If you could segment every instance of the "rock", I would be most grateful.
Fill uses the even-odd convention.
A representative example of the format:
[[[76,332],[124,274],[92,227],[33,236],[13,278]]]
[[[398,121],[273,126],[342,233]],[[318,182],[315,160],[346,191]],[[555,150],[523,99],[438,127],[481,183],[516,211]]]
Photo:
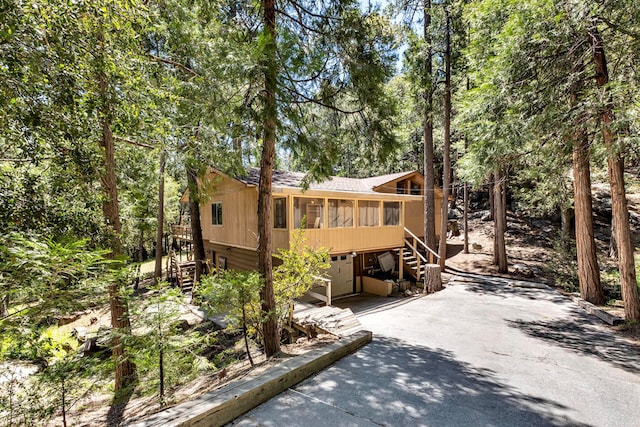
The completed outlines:
[[[411,290],[407,290],[404,292],[406,296],[412,296],[414,294]]]
[[[474,242],[473,244],[472,242],[472,249],[478,251],[482,249],[482,246],[479,244]]]
[[[535,276],[534,272],[532,269],[525,265],[521,264],[515,264],[513,267],[513,273],[527,278],[531,278]]]
[[[458,222],[457,220],[449,220],[447,226],[449,237],[458,236],[460,236],[460,231],[459,227]]]
[[[77,320],[82,315],[78,314],[73,314],[71,315],[61,316],[57,321],[57,325],[60,327],[71,323]]]
[[[71,336],[75,338],[81,343],[85,341],[87,333],[87,328],[85,327],[75,327],[71,332]]]

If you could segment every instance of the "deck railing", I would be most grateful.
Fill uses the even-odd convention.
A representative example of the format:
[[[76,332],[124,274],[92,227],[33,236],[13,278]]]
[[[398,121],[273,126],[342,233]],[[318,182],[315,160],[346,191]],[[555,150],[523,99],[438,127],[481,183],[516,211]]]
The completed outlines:
[[[434,263],[435,258],[439,261],[440,257],[437,252],[430,248],[424,243],[422,239],[419,238],[409,230],[410,229],[405,228],[405,233],[409,234],[411,240],[405,238],[405,242],[414,249],[414,252],[419,254],[418,246],[421,246],[429,256],[429,263]],[[426,260],[423,256],[422,259]]]
[[[404,232],[410,236],[410,238],[404,237],[405,247],[409,248],[417,263],[415,266],[415,272],[416,280],[420,281],[423,272],[422,267],[423,264],[433,264],[436,259],[440,259],[439,255],[425,244],[422,240],[405,227]],[[399,256],[402,263],[403,257],[404,248],[400,248]],[[420,251],[418,247],[422,247],[429,258],[428,260]]]
[[[191,241],[192,237],[191,226],[187,225],[173,224],[171,226],[172,235],[176,238],[187,241]]]

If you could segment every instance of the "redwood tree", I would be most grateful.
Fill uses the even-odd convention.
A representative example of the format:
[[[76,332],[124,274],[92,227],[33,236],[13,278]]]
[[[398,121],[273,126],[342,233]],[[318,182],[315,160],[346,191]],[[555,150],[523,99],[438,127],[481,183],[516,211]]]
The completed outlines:
[[[273,207],[272,188],[272,177],[274,164],[277,114],[277,105],[276,96],[278,67],[277,69],[276,20],[276,7],[275,0],[262,0],[262,7],[264,28],[263,35],[265,42],[262,65],[264,74],[263,111],[263,142],[258,193],[258,269],[264,280],[264,284],[261,290],[262,310],[266,315],[263,325],[264,349],[267,358],[277,353],[280,347],[273,282],[272,247],[272,211]]]
[[[630,320],[640,320],[640,301],[638,293],[634,259],[634,247],[631,236],[628,207],[625,191],[624,172],[623,144],[618,141],[612,125],[614,120],[613,107],[607,85],[609,78],[605,49],[602,37],[595,23],[590,30],[590,38],[592,45],[593,58],[596,74],[595,79],[604,103],[600,111],[600,117],[603,141],[607,151],[607,160],[611,193],[614,230],[618,256],[618,264],[620,275],[622,296],[625,309],[625,319]]]
[[[493,263],[498,266],[499,273],[508,273],[508,265],[505,240],[506,224],[506,179],[499,169],[494,173],[493,186],[493,191],[492,193],[494,201],[493,205],[495,210],[493,219],[494,223],[494,252]]]
[[[124,255],[121,241],[122,227],[119,214],[118,193],[115,173],[116,169],[114,140],[111,128],[111,114],[108,100],[109,86],[103,73],[98,74],[99,87],[102,97],[103,105],[100,112],[100,120],[102,127],[102,135],[99,144],[103,151],[103,167],[101,181],[104,194],[102,209],[110,241],[110,259],[116,259]],[[111,325],[114,330],[111,347],[116,367],[114,387],[116,392],[126,387],[135,380],[136,368],[121,342],[120,335],[130,333],[131,327],[128,311],[128,306],[121,293],[120,284],[117,280],[109,284],[109,296],[111,319]]]
[[[258,117],[261,137],[261,165],[258,189],[258,269],[265,283],[261,293],[263,311],[266,315],[263,327],[265,352],[269,357],[278,351],[279,343],[273,291],[272,240],[272,178],[277,150],[289,150],[294,161],[306,169],[307,175],[304,184],[323,179],[332,174],[332,166],[344,150],[339,144],[337,134],[344,134],[346,130],[366,136],[368,147],[377,151],[379,157],[384,157],[394,141],[391,131],[394,104],[384,90],[384,83],[391,77],[393,56],[389,49],[392,39],[387,19],[376,13],[362,15],[355,1],[284,1],[276,6],[275,0],[261,0],[260,16],[262,30],[258,36],[259,60],[258,66],[259,90],[255,97],[260,108],[253,116]],[[330,111],[337,114],[328,124],[319,119],[320,111]],[[338,115],[349,118],[347,125],[338,119]]]
[[[423,138],[424,144],[424,234],[425,244],[434,251],[436,247],[435,199],[434,194],[435,183],[434,160],[433,129],[432,103],[433,93],[433,74],[431,38],[431,0],[424,0],[424,14],[423,31],[425,55],[424,60],[424,91],[423,93],[424,101]]]
[[[446,243],[448,218],[450,188],[451,184],[451,162],[450,158],[451,144],[450,142],[451,138],[451,30],[449,10],[445,6],[445,17],[446,21],[445,30],[445,81],[444,104],[444,134],[443,157],[443,195],[441,207],[441,219],[439,249],[439,262],[441,270],[445,270],[445,265],[447,253],[447,241]]]
[[[585,127],[585,119],[583,113],[577,112],[574,119],[574,129],[571,136],[573,140],[574,207],[575,211],[575,227],[578,270],[578,278],[581,297],[594,304],[601,304],[605,302],[604,293],[601,284],[594,236],[592,206],[591,182],[590,173],[590,149],[588,136]],[[570,90],[570,104],[576,108],[580,101],[580,97],[584,84],[582,75],[584,71],[583,59],[577,53],[574,58],[574,67],[573,71],[577,77]]]

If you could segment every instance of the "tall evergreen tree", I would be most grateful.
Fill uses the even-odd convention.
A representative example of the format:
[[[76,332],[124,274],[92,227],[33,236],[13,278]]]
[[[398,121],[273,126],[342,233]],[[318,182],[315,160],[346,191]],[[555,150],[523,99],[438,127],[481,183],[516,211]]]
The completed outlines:
[[[262,89],[260,119],[262,126],[262,147],[258,207],[258,259],[259,271],[265,281],[262,296],[263,309],[267,315],[263,327],[266,355],[271,356],[279,350],[279,343],[273,295],[272,260],[272,206],[271,181],[275,157],[277,138],[283,148],[292,150],[296,156],[311,152],[319,155],[314,162],[308,162],[308,181],[325,177],[331,174],[336,152],[330,149],[332,142],[326,137],[316,137],[312,131],[313,115],[300,106],[307,104],[363,117],[361,130],[370,138],[372,143],[380,142],[387,145],[393,140],[388,128],[389,108],[382,86],[392,73],[391,56],[383,50],[392,40],[382,31],[386,22],[377,14],[362,15],[354,1],[316,3],[309,1],[286,1],[277,8],[274,0],[262,0],[260,18],[262,29],[258,37]]]

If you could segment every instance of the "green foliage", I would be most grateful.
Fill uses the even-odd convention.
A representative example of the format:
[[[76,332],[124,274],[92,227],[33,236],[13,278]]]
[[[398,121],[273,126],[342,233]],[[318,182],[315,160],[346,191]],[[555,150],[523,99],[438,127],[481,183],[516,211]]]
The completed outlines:
[[[230,323],[229,327],[233,329],[243,328],[252,336],[259,335],[261,330],[260,325],[266,314],[261,311],[260,290],[264,284],[258,272],[221,271],[203,279],[199,291],[207,306],[214,312],[224,314]],[[323,275],[329,267],[327,250],[322,248],[316,249],[310,247],[305,243],[304,230],[295,230],[290,249],[279,249],[278,255],[273,255],[282,262],[274,268],[274,290],[276,305],[276,315],[280,326],[286,320],[294,300],[304,295],[317,281],[319,276]]]
[[[57,242],[51,239],[34,236],[26,236],[16,233],[0,235],[0,295],[8,297],[10,317],[0,320],[3,325],[28,325],[35,326],[49,318],[76,311],[97,303],[103,298],[105,287],[105,267],[107,263],[105,256],[109,251],[87,249],[87,240]]]
[[[289,249],[280,248],[274,257],[280,260],[281,264],[275,267],[273,276],[278,318],[284,319],[288,313],[288,308],[293,305],[294,300],[304,295],[330,267],[329,261],[329,252],[324,248],[311,248],[306,243],[306,238],[303,229],[293,230]]]
[[[142,393],[158,392],[161,405],[171,401],[171,396],[165,393],[172,388],[185,383],[213,367],[203,354],[204,350],[215,343],[215,334],[205,330],[200,331],[189,326],[179,317],[188,310],[183,302],[184,296],[179,289],[170,287],[166,282],[160,282],[151,288],[144,297],[130,302],[133,332],[131,337],[124,337],[135,359],[138,368],[139,382]]]
[[[0,366],[0,398],[0,411],[5,419],[6,425],[36,425],[56,418],[56,424],[61,424],[63,412],[69,426],[69,412],[91,393],[106,388],[110,371],[112,367],[98,358],[80,357],[70,352],[60,354],[44,367],[38,368],[34,366],[15,362]]]
[[[229,323],[230,330],[246,329],[248,334],[254,335],[258,332],[261,319],[260,306],[260,290],[264,284],[258,272],[248,272],[228,270],[221,270],[215,274],[205,277],[200,285],[199,292],[203,297],[206,307],[215,313],[225,314],[225,318]]]
[[[640,8],[629,2],[613,2],[606,5],[590,1],[576,2],[486,0],[467,3],[464,8],[465,23],[469,27],[470,43],[465,52],[472,88],[458,99],[458,124],[468,137],[471,146],[461,165],[460,175],[472,182],[481,183],[490,171],[499,165],[513,171],[517,186],[525,189],[516,194],[520,202],[532,211],[545,212],[570,205],[566,177],[571,164],[571,147],[577,124],[583,127],[590,139],[595,161],[601,162],[606,157],[597,143],[600,134],[598,116],[607,102],[612,102],[615,110],[614,128],[622,141],[634,145],[631,129],[637,128],[638,78],[626,67],[639,62],[638,50],[630,47],[638,45],[637,28],[637,18]],[[595,24],[603,36],[609,64],[617,64],[610,69],[610,81],[607,90],[611,97],[603,97],[594,80],[593,55],[589,48],[588,34]],[[574,102],[570,102],[570,91],[577,85],[581,88]]]

